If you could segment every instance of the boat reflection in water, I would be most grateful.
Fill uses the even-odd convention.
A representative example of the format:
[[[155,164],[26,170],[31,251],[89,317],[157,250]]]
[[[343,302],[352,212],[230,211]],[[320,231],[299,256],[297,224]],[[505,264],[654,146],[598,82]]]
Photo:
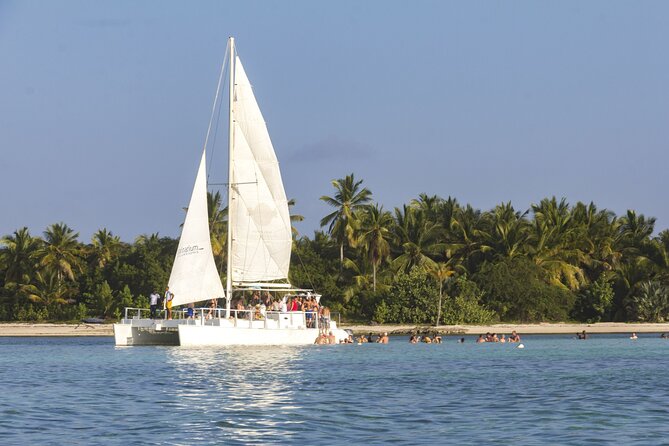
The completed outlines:
[[[222,439],[234,439],[241,442],[256,441],[261,438],[263,442],[275,437],[287,441],[300,429],[294,425],[306,422],[295,415],[304,411],[296,402],[296,383],[302,383],[305,378],[300,358],[306,347],[294,346],[275,347],[229,347],[224,349],[200,348],[166,348],[168,366],[173,369],[174,377],[172,382],[182,383],[169,391],[171,402],[168,407],[185,431],[202,433],[202,438],[191,436],[190,440],[195,441],[211,438],[212,434]]]

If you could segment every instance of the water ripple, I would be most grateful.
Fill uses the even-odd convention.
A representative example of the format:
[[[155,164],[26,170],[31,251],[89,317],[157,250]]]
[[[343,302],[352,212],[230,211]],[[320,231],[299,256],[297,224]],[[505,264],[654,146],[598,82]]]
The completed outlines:
[[[663,381],[669,342],[647,336],[633,343],[621,336],[596,336],[584,343],[562,336],[536,336],[523,339],[528,348],[519,351],[512,345],[459,345],[449,337],[443,345],[409,345],[404,338],[394,338],[390,345],[360,345],[254,348],[113,347],[108,339],[0,338],[0,378],[5,390],[0,406],[0,444],[108,444],[202,445],[207,444],[443,444],[665,444],[668,433],[669,390]]]

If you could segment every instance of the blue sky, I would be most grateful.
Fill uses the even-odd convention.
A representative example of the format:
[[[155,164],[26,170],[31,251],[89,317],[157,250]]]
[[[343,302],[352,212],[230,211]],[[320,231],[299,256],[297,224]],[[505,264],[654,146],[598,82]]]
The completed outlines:
[[[210,1],[0,1],[0,199],[0,236],[26,225],[38,235],[51,223],[65,221],[87,241],[95,230],[106,227],[129,242],[142,233],[177,236],[195,176],[227,37],[233,35],[267,123],[281,164],[288,197],[297,199],[296,211],[307,218],[298,228],[309,236],[329,210],[318,198],[333,191],[330,181],[354,172],[388,210],[424,193],[450,196],[484,210],[510,200],[520,211],[548,196],[566,197],[569,202],[591,201],[620,215],[630,208],[658,219],[657,230],[668,228],[669,87],[669,2],[571,1],[552,2],[440,1],[232,2]],[[214,151],[212,181],[225,181],[227,162],[224,143]]]

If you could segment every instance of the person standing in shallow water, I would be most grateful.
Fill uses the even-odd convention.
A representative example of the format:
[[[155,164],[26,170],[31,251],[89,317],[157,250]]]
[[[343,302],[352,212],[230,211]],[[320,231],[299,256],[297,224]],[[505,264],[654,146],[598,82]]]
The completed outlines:
[[[383,335],[379,337],[377,343],[388,344],[389,342],[388,334],[387,333],[383,333]]]

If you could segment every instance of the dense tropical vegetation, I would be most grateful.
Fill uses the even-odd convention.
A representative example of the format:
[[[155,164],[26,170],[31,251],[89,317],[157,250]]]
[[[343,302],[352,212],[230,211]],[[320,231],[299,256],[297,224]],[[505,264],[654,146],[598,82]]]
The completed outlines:
[[[325,302],[350,320],[392,323],[443,324],[555,321],[669,321],[669,230],[655,233],[655,220],[630,211],[620,217],[591,203],[568,204],[565,199],[547,198],[525,210],[516,210],[511,203],[503,203],[485,212],[451,198],[423,195],[392,211],[373,201],[372,193],[352,175],[333,181],[334,195],[321,197],[333,210],[320,221],[324,231],[316,231],[312,238],[294,233],[291,283],[323,292]],[[37,237],[23,227],[0,239],[0,320],[76,320],[89,316],[118,319],[124,306],[148,306],[147,296],[166,285],[178,240],[156,234],[139,236],[133,243],[125,243],[104,227],[95,233],[89,243],[82,242],[76,232],[64,223],[55,223]],[[219,265],[225,264],[227,213],[219,193],[209,195],[210,225],[215,258]],[[293,222],[303,218],[294,214]]]

